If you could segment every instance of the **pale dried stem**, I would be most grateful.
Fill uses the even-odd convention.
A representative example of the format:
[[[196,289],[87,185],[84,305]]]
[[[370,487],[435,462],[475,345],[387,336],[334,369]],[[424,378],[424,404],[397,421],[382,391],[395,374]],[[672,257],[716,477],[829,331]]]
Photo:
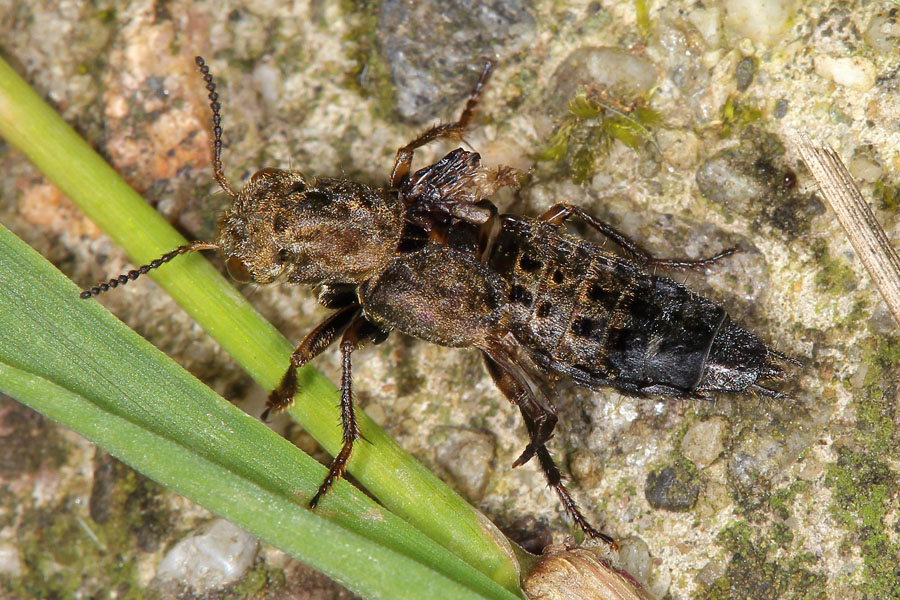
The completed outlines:
[[[807,136],[803,135],[795,142],[801,158],[818,184],[823,196],[839,220],[850,241],[886,302],[896,321],[900,324],[900,260],[872,211],[856,186],[851,175],[835,151],[829,147],[815,146]]]

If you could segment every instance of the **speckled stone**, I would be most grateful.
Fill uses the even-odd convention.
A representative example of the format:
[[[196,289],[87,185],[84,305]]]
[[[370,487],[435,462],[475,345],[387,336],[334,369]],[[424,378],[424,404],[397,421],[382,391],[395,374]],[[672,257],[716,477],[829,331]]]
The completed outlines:
[[[686,431],[681,444],[681,450],[683,455],[701,469],[712,463],[724,450],[724,440],[728,425],[726,420],[721,417],[714,417],[694,424]]]
[[[894,473],[900,451],[896,430],[897,326],[834,219],[806,197],[814,187],[798,160],[793,143],[799,131],[831,145],[848,163],[858,147],[869,144],[883,172],[877,181],[856,180],[894,240],[899,225],[876,195],[896,187],[900,77],[897,70],[899,8],[890,2],[838,1],[787,3],[790,15],[745,0],[770,36],[751,39],[736,25],[734,3],[652,2],[646,23],[638,24],[634,2],[519,2],[498,28],[499,41],[480,46],[469,41],[494,38],[483,18],[455,19],[446,28],[434,19],[417,19],[415,36],[379,20],[384,3],[192,1],[103,3],[33,0],[0,7],[4,58],[140,192],[188,235],[206,238],[227,198],[217,190],[209,169],[209,111],[192,55],[206,56],[220,85],[225,135],[224,168],[233,186],[260,167],[294,167],[310,175],[341,176],[382,185],[396,150],[423,127],[402,120],[454,119],[486,53],[500,60],[467,140],[492,168],[509,160],[487,150],[514,148],[515,166],[528,173],[521,189],[498,202],[501,211],[538,215],[555,202],[575,202],[660,255],[699,255],[735,244],[746,251],[701,273],[673,274],[711,297],[770,344],[805,363],[782,382],[792,397],[780,399],[723,394],[709,400],[633,399],[601,389],[575,406],[568,390],[556,396],[561,420],[549,447],[561,464],[578,451],[591,452],[606,471],[595,487],[570,490],[592,517],[623,537],[638,536],[648,544],[656,573],[671,574],[671,598],[737,597],[745,580],[766,583],[774,568],[791,576],[782,597],[892,597],[887,580],[863,575],[865,567],[889,574],[898,561],[891,547],[900,479],[856,477],[856,473]],[[464,356],[394,335],[383,345],[365,350],[354,363],[354,389],[385,410],[389,429],[403,448],[419,456],[435,456],[428,433],[449,423],[492,432],[500,455],[514,457],[522,448],[525,428],[499,395],[486,375],[473,376]],[[651,131],[663,152],[614,146],[596,161],[585,185],[574,183],[568,168],[533,161],[569,116],[553,75],[568,56],[584,47],[604,47],[646,59],[657,77],[648,105],[663,118]],[[1,423],[16,425],[3,445],[7,519],[0,541],[18,545],[23,569],[11,585],[30,585],[41,598],[54,593],[38,580],[54,581],[54,539],[29,526],[51,511],[87,544],[81,521],[96,529],[89,512],[94,450],[61,428],[18,423],[7,415]],[[124,255],[14,148],[0,143],[0,221],[82,286],[129,266]],[[135,282],[102,301],[123,320],[230,400],[265,394],[151,280]],[[716,414],[730,423],[722,456],[701,471],[703,487],[694,509],[685,513],[651,509],[641,499],[647,475],[679,456],[682,431]],[[137,564],[130,588],[142,593],[165,550],[210,514],[171,492],[157,492],[148,505],[163,505],[172,517],[156,552],[146,552],[128,535],[125,546],[108,548],[116,560],[83,565],[82,594],[97,595],[122,583],[120,564]],[[497,521],[537,514],[558,537],[572,530],[534,465],[512,471],[502,461],[478,503]],[[295,343],[324,316],[309,290],[279,285],[244,288],[254,304]],[[715,197],[734,171],[744,178],[761,156],[770,176],[793,170],[797,184],[786,194]],[[862,58],[875,68],[874,84],[863,93],[816,71],[815,57]],[[319,599],[338,597],[337,584],[310,586],[296,562],[263,549],[258,561],[286,575],[285,593]],[[722,153],[772,136],[784,152],[753,154],[732,166],[723,161],[703,186],[692,176]],[[407,80],[394,79],[384,44],[404,37],[419,40],[409,46]],[[142,521],[146,511],[116,493],[104,496],[115,514]],[[749,57],[758,67],[747,90],[737,91],[736,66]],[[313,364],[339,382],[338,352],[324,352]],[[847,268],[854,286],[827,284],[834,264]],[[406,118],[392,109],[403,90],[419,112]],[[406,369],[414,374],[404,392],[382,390]],[[418,164],[454,145],[432,144],[416,155]],[[748,554],[720,535],[737,525]],[[566,230],[590,238],[593,233],[572,222]],[[365,85],[366,78],[384,86],[384,98]],[[85,547],[65,539],[67,556]],[[768,501],[786,498],[776,514]],[[414,3],[393,6],[413,15]],[[1,577],[0,596],[12,595]],[[73,511],[56,510],[63,498]]]
[[[389,67],[396,94],[395,109],[406,119],[419,122],[430,119],[445,117],[447,110],[458,102],[459,96],[469,91],[481,68],[483,56],[493,56],[502,51],[504,55],[525,47],[533,37],[534,18],[532,14],[532,2],[525,0],[496,0],[474,3],[458,0],[410,2],[395,0],[381,1],[378,25],[378,35],[384,59]]]
[[[178,585],[190,588],[197,592],[202,593],[217,589],[239,580],[252,564],[258,548],[257,539],[231,523],[222,519],[217,519],[193,534],[183,539],[170,549],[158,567],[156,577],[159,582],[173,582]]]
[[[691,510],[696,503],[700,492],[700,482],[695,469],[692,469],[681,463],[678,463],[653,470],[648,474],[645,485],[645,498],[654,509],[676,512],[683,512]]]
[[[471,501],[482,499],[491,470],[491,466],[495,453],[495,441],[493,436],[488,433],[453,427],[440,427],[432,437],[436,444],[435,454],[437,463],[448,473],[460,491]]]

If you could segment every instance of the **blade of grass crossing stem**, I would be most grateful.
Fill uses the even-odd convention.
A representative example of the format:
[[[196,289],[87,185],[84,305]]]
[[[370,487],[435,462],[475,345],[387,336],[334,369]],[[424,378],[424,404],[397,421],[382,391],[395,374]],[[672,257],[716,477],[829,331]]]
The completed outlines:
[[[73,429],[151,478],[230,520],[249,532],[323,572],[363,597],[417,600],[421,598],[481,599],[485,597],[409,558],[311,513],[285,503],[283,498],[218,465],[204,460],[182,446],[149,433],[146,429],[104,411],[95,404],[48,381],[0,363],[0,388],[48,417]],[[138,451],[137,444],[150,451]],[[515,598],[507,592],[504,597]]]
[[[446,579],[486,598],[513,598],[517,597],[393,514],[384,510],[348,483],[336,486],[328,507],[309,512],[304,504],[326,474],[323,466],[220,397],[99,306],[78,299],[75,287],[55,268],[0,225],[0,333],[0,389],[84,435],[143,472],[339,579],[353,589],[370,590],[366,579],[354,580],[358,565],[324,561],[320,546],[328,547],[333,558],[349,551],[351,540],[359,541],[352,552],[364,557],[379,551],[404,569],[411,560],[438,580]],[[340,543],[332,548],[326,533],[337,529]],[[48,396],[29,391],[36,387],[54,392]]]
[[[6,64],[0,59],[0,133],[22,152],[140,265],[186,242],[133,190]],[[357,444],[348,470],[388,508],[508,589],[518,590],[518,568],[510,544],[495,527],[388,437],[375,423],[360,411],[359,420],[363,434],[372,444]],[[265,389],[273,389],[286,369],[292,346],[217,272],[199,256],[189,254],[154,272],[154,278]],[[341,447],[341,433],[338,423],[337,398],[334,386],[312,368],[301,371],[300,392],[291,413],[331,454]],[[322,500],[325,509],[330,499]]]

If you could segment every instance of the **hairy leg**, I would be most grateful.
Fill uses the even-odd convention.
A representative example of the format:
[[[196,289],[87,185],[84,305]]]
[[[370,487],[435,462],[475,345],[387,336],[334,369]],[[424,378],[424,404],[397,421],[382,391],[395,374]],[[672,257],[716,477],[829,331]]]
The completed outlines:
[[[588,521],[568,492],[563,483],[560,472],[548,450],[545,443],[551,436],[557,420],[556,415],[545,409],[526,391],[526,387],[519,384],[514,377],[484,352],[483,355],[485,364],[495,383],[508,399],[519,407],[531,439],[525,450],[515,462],[514,467],[522,465],[536,455],[549,487],[554,490],[562,503],[566,512],[576,525],[587,535],[592,538],[598,538],[616,548],[616,542],[610,537],[594,528]]]
[[[469,97],[465,107],[459,118],[456,122],[443,124],[434,126],[423,133],[413,141],[398,149],[392,170],[390,180],[391,188],[398,189],[410,171],[412,161],[415,150],[435,140],[442,138],[451,138],[459,140],[471,122],[476,107],[484,87],[494,67],[494,61],[486,60],[481,74]]]
[[[570,204],[561,203],[553,206],[541,216],[541,220],[557,225],[563,224],[569,217],[574,215],[610,239],[618,245],[635,260],[645,267],[683,268],[698,269],[704,268],[741,250],[737,248],[729,248],[710,257],[696,260],[686,259],[656,258],[636,242],[610,225],[596,218],[577,206]]]

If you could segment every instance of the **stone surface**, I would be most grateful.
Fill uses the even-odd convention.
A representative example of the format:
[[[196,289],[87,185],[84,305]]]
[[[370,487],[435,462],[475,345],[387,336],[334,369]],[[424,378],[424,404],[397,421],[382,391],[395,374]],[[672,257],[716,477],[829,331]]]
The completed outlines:
[[[721,417],[714,417],[698,422],[693,425],[686,431],[681,443],[682,454],[699,468],[703,469],[713,462],[724,451],[724,442],[728,425],[726,420]]]
[[[436,461],[450,476],[462,494],[472,502],[482,499],[491,471],[491,466],[495,453],[495,441],[492,435],[482,432],[450,427],[443,427],[435,431],[434,438],[436,446],[435,451]]]
[[[167,552],[157,569],[156,578],[162,582],[171,582],[191,589],[199,593],[205,593],[225,586],[240,580],[252,565],[259,543],[257,539],[234,525],[221,519],[217,519],[199,531],[183,539]]]
[[[587,89],[609,89],[616,93],[628,97],[646,93],[654,87],[657,79],[657,74],[653,63],[645,58],[616,48],[588,46],[579,48],[567,56],[557,69],[553,77],[556,84],[556,93],[553,100],[561,104],[556,108],[561,110],[574,95]]]
[[[380,186],[385,181],[395,150],[420,132],[421,122],[456,116],[484,53],[496,55],[499,63],[467,140],[491,167],[509,161],[529,173],[520,191],[500,199],[501,210],[537,215],[556,202],[576,202],[662,256],[701,255],[737,244],[746,251],[701,273],[674,274],[711,297],[770,344],[804,362],[780,383],[788,398],[721,394],[709,399],[632,398],[563,386],[554,398],[561,418],[549,448],[557,458],[589,451],[604,471],[597,483],[569,482],[570,491],[593,521],[621,540],[637,535],[649,548],[652,581],[667,581],[671,598],[785,597],[898,598],[896,521],[900,456],[897,430],[898,328],[835,220],[817,200],[792,144],[799,131],[830,144],[848,163],[865,146],[857,183],[892,238],[896,240],[900,93],[897,9],[891,2],[836,1],[805,3],[766,4],[741,24],[737,7],[757,9],[758,3],[651,3],[646,22],[639,22],[632,2],[489,3],[499,16],[495,33],[484,15],[441,23],[412,16],[419,30],[390,31],[380,15],[390,8],[413,16],[415,8],[394,3],[143,1],[104,3],[35,1],[0,3],[2,54],[124,177],[191,237],[209,235],[224,201],[209,175],[208,107],[191,60],[198,52],[208,58],[222,87],[225,173],[236,186],[260,166],[293,166],[313,176],[345,175]],[[18,547],[21,575],[0,581],[0,597],[100,596],[108,590],[145,590],[164,552],[211,515],[172,494],[148,485],[140,498],[119,491],[127,476],[106,487],[92,446],[30,415],[3,414],[0,460],[0,545]],[[535,464],[508,470],[528,439],[517,412],[494,390],[475,353],[436,348],[394,334],[385,344],[361,352],[354,364],[354,391],[383,412],[385,427],[401,446],[428,462],[436,449],[429,437],[442,426],[492,432],[497,462],[478,504],[498,523],[536,514],[560,540],[572,530]],[[635,150],[618,142],[590,147],[597,155],[581,184],[564,164],[535,160],[570,117],[554,74],[580,48],[606,48],[641,59],[656,76],[654,92],[641,100],[661,117]],[[82,286],[129,265],[123,253],[13,149],[0,143],[0,220]],[[231,400],[266,396],[153,282],[137,282],[103,300],[118,316]],[[642,492],[649,474],[684,459],[680,445],[691,426],[719,417],[729,423],[719,458],[700,471],[701,493],[688,512],[653,509]],[[295,343],[324,316],[310,291],[281,285],[246,289],[253,302]],[[279,554],[264,547],[258,558],[266,593],[314,599],[348,596]],[[324,352],[315,364],[339,382],[338,353]],[[757,64],[751,82],[741,91],[736,68],[748,58]],[[861,90],[844,84],[820,57],[834,58]],[[440,143],[417,154],[417,165],[453,146]],[[400,93],[412,99],[415,114],[396,114]],[[108,531],[105,552],[85,533]],[[108,510],[90,506],[95,477],[101,480],[96,497]],[[155,524],[150,536],[139,523],[146,517]]]
[[[473,2],[464,0],[407,2],[399,0],[385,0],[380,3],[377,39],[382,49],[382,56],[390,71],[396,97],[394,108],[406,119],[418,122],[426,120],[444,118],[448,110],[458,102],[460,97],[471,89],[471,82],[480,70],[482,57],[491,57],[500,52],[507,54],[525,48],[534,36],[534,20],[532,3],[527,0],[495,0],[484,2]]]

